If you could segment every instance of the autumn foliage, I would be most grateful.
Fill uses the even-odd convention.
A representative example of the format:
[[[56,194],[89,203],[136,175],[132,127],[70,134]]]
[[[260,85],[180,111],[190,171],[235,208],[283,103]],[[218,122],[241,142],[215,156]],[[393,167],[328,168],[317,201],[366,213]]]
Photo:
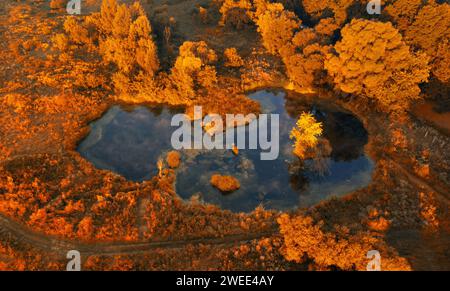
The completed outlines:
[[[220,25],[227,25],[232,26],[238,29],[242,29],[246,25],[251,24],[251,19],[249,13],[250,9],[252,8],[252,4],[250,0],[224,0],[221,7],[219,11],[221,13],[222,17],[220,21]]]
[[[113,79],[117,90],[121,92],[126,92],[130,90],[130,83],[136,80],[151,84],[156,72],[159,68],[159,62],[157,54],[157,49],[152,37],[152,28],[144,11],[138,2],[128,7],[124,4],[118,5],[116,0],[104,0],[101,7],[101,11],[88,17],[86,21],[88,25],[95,25],[95,31],[99,34],[94,36],[94,40],[98,45],[98,49],[103,58],[106,63],[114,63],[117,67],[117,72],[114,74]]]
[[[438,5],[428,5],[422,8],[410,26],[406,29],[405,36],[407,42],[416,47],[426,52],[431,59],[430,63],[431,67],[431,71],[436,78],[445,83],[450,81],[450,71],[449,67],[450,61],[450,4],[446,3]]]
[[[420,91],[419,84],[427,81],[429,74],[428,59],[425,54],[412,52],[409,46],[405,44],[400,33],[391,24],[359,19],[351,22],[341,30],[342,40],[335,45],[336,54],[329,54],[325,63],[325,67],[333,78],[337,87],[344,92],[364,96],[375,101],[385,112],[399,112],[407,109],[412,101],[420,98]]]
[[[282,4],[277,3],[267,5],[265,11],[260,15],[258,17],[256,21],[257,26],[262,38],[262,42],[265,47],[270,53],[275,54],[279,53],[281,48],[289,42],[290,42],[294,35],[295,31],[299,29],[301,22],[293,12],[285,10]]]
[[[240,188],[240,184],[238,180],[234,177],[230,176],[216,174],[212,176],[210,181],[212,185],[221,191],[226,193],[234,191]]]
[[[180,164],[180,157],[181,159],[179,152],[175,151],[172,151],[168,153],[166,158],[167,164],[168,164],[170,168],[178,168]]]
[[[315,117],[310,113],[302,113],[295,126],[292,130],[290,134],[290,138],[294,140],[294,154],[301,159],[306,159],[311,157],[311,153],[314,153],[319,142],[319,137],[323,134],[322,123],[316,121]]]
[[[309,91],[319,85],[324,83],[326,75],[324,71],[324,58],[331,48],[328,44],[328,38],[338,28],[331,19],[327,19],[321,22],[314,28],[308,28],[302,27],[302,22],[293,11],[286,10],[281,3],[270,3],[265,0],[255,1],[253,10],[256,11],[252,14],[262,39],[263,44],[269,53],[280,56],[286,68],[286,73],[290,80],[294,88],[303,91]]]
[[[160,157],[160,174],[141,183],[131,182],[110,171],[97,169],[76,152],[77,143],[88,133],[89,123],[102,115],[107,108],[117,103],[164,103],[184,106],[188,115],[193,105],[202,105],[205,113],[258,113],[261,105],[245,95],[248,88],[284,86],[297,92],[326,91],[332,101],[353,110],[363,118],[359,104],[364,103],[387,112],[404,112],[413,101],[421,99],[419,85],[426,81],[430,72],[434,82],[449,83],[449,4],[438,1],[399,0],[386,2],[385,14],[373,20],[353,19],[356,6],[365,4],[367,0],[306,0],[300,1],[236,0],[217,0],[221,7],[198,8],[202,24],[194,34],[186,33],[191,27],[176,27],[191,22],[177,11],[186,1],[170,1],[146,12],[140,4],[120,4],[128,1],[103,0],[99,12],[77,16],[60,15],[67,1],[16,1],[0,6],[3,41],[0,62],[0,211],[3,222],[21,225],[20,231],[6,227],[0,231],[0,270],[65,269],[65,256],[51,257],[58,250],[65,251],[65,243],[81,244],[95,252],[102,249],[112,253],[119,244],[127,246],[176,242],[177,248],[157,247],[130,255],[93,255],[85,259],[83,268],[111,270],[197,268],[238,269],[283,269],[308,267],[321,269],[364,270],[367,263],[366,252],[376,248],[382,253],[382,269],[410,269],[409,265],[389,247],[381,233],[396,226],[424,226],[435,231],[446,225],[444,208],[430,191],[418,190],[410,181],[387,166],[388,162],[378,159],[371,186],[344,197],[309,208],[315,215],[286,215],[259,207],[250,213],[233,213],[202,202],[200,195],[185,201],[178,196],[174,187],[177,169],[181,164],[181,154],[174,151]],[[448,162],[433,151],[426,155],[415,152],[430,144],[445,153],[445,142],[437,131],[418,122],[398,129],[383,128],[385,117],[370,113],[370,121],[366,123],[373,139],[369,147],[375,156],[388,154],[403,161],[413,160],[416,179],[425,181],[433,187],[438,170],[447,169]],[[321,125],[311,113],[302,113],[291,134],[294,154],[302,160],[327,156],[332,150]],[[217,174],[210,177],[210,184],[225,193],[238,190],[243,182],[231,176]],[[190,244],[205,239],[223,240],[224,244]],[[206,27],[218,19],[218,12],[222,13],[220,27]],[[246,240],[232,246],[227,242],[241,236]],[[44,243],[34,245],[24,232]],[[316,215],[320,210],[327,219],[324,223]],[[438,182],[445,186],[446,176],[440,174]],[[177,12],[162,24],[163,15]],[[167,24],[171,26],[162,34],[158,28]],[[267,234],[266,238],[254,240],[250,237]],[[304,95],[294,96],[297,101],[303,101]],[[446,99],[445,90],[437,98]],[[398,126],[394,118],[386,121]],[[180,254],[189,256],[180,262]]]
[[[308,258],[313,259],[318,269],[330,269],[337,268],[343,270],[365,270],[368,263],[366,255],[369,251],[375,249],[379,250],[383,249],[386,253],[382,253],[382,270],[409,270],[411,268],[406,260],[396,255],[394,251],[383,245],[379,239],[369,233],[362,232],[355,234],[350,234],[349,229],[343,227],[337,228],[335,233],[322,231],[323,223],[315,223],[311,217],[301,215],[292,217],[287,214],[283,214],[277,219],[280,226],[280,231],[284,238],[285,247],[284,252],[286,259],[297,262],[302,262]]]
[[[237,48],[227,48],[224,52],[225,62],[225,66],[230,67],[240,67],[244,65],[244,62],[240,55],[238,53],[236,49]]]

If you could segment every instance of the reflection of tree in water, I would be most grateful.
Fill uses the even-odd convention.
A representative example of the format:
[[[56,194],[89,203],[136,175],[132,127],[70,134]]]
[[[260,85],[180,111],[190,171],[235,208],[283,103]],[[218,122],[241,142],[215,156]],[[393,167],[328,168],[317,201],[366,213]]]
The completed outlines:
[[[177,114],[180,113],[184,113],[185,108],[181,107],[173,106],[169,106],[158,104],[147,104],[143,106],[156,117],[159,117],[162,113],[166,112],[171,115]],[[136,106],[134,105],[122,105],[121,108],[124,112],[131,113],[136,110]]]
[[[288,114],[292,119],[297,119],[302,112],[311,112],[317,120],[323,123],[323,135],[330,143],[333,150],[331,154],[331,158],[336,161],[350,161],[358,158],[364,153],[364,146],[368,141],[368,134],[363,125],[356,117],[349,113],[343,111],[339,111],[338,107],[329,108],[322,104],[315,104],[312,95],[294,95],[287,94],[285,107]]]
[[[358,119],[352,115],[341,112],[333,112],[324,122],[324,136],[326,136],[332,145],[333,150],[331,156],[335,160],[340,160],[347,161],[359,158],[364,152],[364,146],[368,141],[367,131],[365,129]]]
[[[288,164],[288,168],[290,175],[290,185],[293,190],[297,192],[305,192],[308,187],[309,183],[309,181],[305,174],[304,167],[304,162],[298,159],[294,160]]]

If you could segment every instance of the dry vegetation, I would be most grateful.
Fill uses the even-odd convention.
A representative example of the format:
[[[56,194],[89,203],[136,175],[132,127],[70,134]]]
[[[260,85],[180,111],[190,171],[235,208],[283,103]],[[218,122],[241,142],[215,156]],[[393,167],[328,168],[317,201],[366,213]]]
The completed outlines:
[[[229,193],[236,190],[240,188],[240,184],[238,180],[235,178],[231,176],[224,176],[216,174],[211,177],[210,181],[212,185],[221,191],[225,193]]]
[[[450,5],[439,1],[388,0],[382,15],[369,20],[365,12],[365,0],[296,1],[228,0],[203,1],[193,12],[195,1],[155,1],[151,4],[126,1],[86,1],[86,15],[68,16],[60,11],[62,1],[5,1],[0,6],[0,86],[0,270],[65,269],[65,244],[46,248],[49,238],[78,243],[91,251],[82,268],[92,270],[219,269],[232,270],[264,269],[277,270],[304,269],[335,270],[365,269],[365,252],[374,248],[381,251],[385,269],[448,269],[450,161],[448,147],[450,138],[410,114],[409,108],[419,100],[436,101],[424,94],[425,82],[448,93],[450,53]],[[336,103],[353,112],[362,120],[371,136],[367,150],[376,163],[372,184],[341,199],[333,199],[313,207],[282,214],[258,208],[247,214],[224,211],[213,205],[206,205],[194,198],[184,202],[174,191],[175,174],[181,158],[177,152],[169,152],[160,175],[142,183],[131,182],[109,171],[98,170],[76,152],[76,145],[89,131],[88,124],[115,103],[160,103],[185,106],[188,114],[194,105],[203,105],[204,113],[257,113],[260,105],[244,96],[246,92],[262,87],[283,87],[297,92],[317,94],[316,98]],[[97,244],[169,241],[184,241],[183,248],[153,248],[141,254],[105,255]],[[315,146],[320,133],[316,123],[299,116],[299,130],[306,130],[310,138],[306,145],[299,144],[301,132],[293,132],[297,154],[302,157],[306,147]],[[401,232],[405,230],[416,230],[427,237],[415,243],[436,252],[435,257],[421,258],[420,250],[403,249]],[[239,188],[238,180],[213,178],[213,183],[228,190]],[[20,237],[33,230],[35,244]],[[200,243],[189,243],[190,239],[206,239]],[[208,243],[208,239],[224,241],[220,244]]]

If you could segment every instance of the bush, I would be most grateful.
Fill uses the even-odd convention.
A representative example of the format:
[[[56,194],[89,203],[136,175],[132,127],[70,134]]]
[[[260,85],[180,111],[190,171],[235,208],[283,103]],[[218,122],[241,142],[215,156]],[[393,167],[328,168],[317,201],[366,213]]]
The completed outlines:
[[[251,19],[249,15],[249,12],[252,7],[252,3],[248,0],[225,0],[219,10],[222,16],[220,23],[222,25],[229,25],[234,27],[238,29],[242,29],[247,24],[251,23]]]
[[[166,158],[167,164],[168,164],[170,168],[178,168],[180,164],[180,154],[176,151],[172,151],[168,153]]]
[[[212,185],[218,189],[222,192],[231,192],[236,190],[240,188],[240,184],[239,181],[235,178],[231,176],[224,176],[216,174],[212,176],[210,181]]]
[[[225,66],[230,67],[240,67],[244,65],[244,62],[237,52],[236,48],[227,48],[224,52],[225,62]]]
[[[50,3],[50,8],[53,9],[61,9],[66,7],[68,1],[66,0],[51,0]]]

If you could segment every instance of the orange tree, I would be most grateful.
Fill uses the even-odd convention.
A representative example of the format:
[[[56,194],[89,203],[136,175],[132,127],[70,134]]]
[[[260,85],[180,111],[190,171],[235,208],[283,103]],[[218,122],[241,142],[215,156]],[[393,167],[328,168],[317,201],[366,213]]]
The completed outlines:
[[[293,37],[296,30],[300,29],[301,22],[293,12],[285,10],[282,4],[276,3],[267,5],[265,11],[260,14],[256,21],[259,31],[261,35],[263,44],[269,53],[278,54],[280,49],[288,43]]]
[[[342,270],[366,270],[368,260],[366,256],[369,250],[379,250],[382,256],[382,270],[409,270],[411,268],[406,260],[398,256],[395,251],[389,247],[377,237],[367,232],[359,232],[351,234],[349,229],[345,227],[337,227],[331,232],[324,232],[322,222],[315,223],[311,217],[302,215],[294,216],[283,214],[277,220],[280,226],[280,232],[284,240],[284,246],[282,250],[284,256],[288,261],[302,262],[307,258],[314,260],[316,267],[320,269],[328,269],[336,267]]]
[[[428,58],[424,53],[413,53],[403,40],[401,34],[389,23],[384,23],[360,19],[355,19],[341,30],[342,40],[335,44],[335,54],[328,54],[324,64],[337,87],[344,92],[353,94],[375,100],[381,109],[387,112],[401,112],[407,109],[412,101],[420,98],[420,91],[419,84],[428,80],[429,73]]]
[[[431,62],[432,72],[434,76],[444,83],[450,81],[450,71],[449,67],[450,59],[450,4],[446,3],[439,5],[428,5],[423,8],[416,17],[413,23],[408,28],[406,31],[406,39],[411,45],[423,50],[431,57]]]

